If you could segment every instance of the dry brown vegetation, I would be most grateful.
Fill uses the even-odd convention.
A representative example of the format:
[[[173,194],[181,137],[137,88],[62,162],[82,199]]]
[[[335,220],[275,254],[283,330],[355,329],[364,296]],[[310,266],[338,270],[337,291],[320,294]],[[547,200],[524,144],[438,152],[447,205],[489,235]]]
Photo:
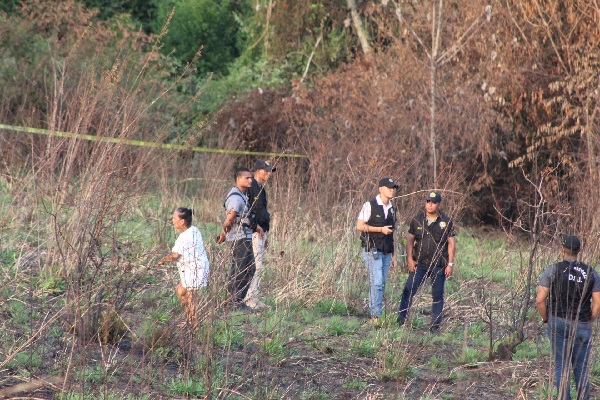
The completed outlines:
[[[399,392],[398,398],[515,398],[547,397],[547,355],[531,307],[532,280],[552,257],[553,240],[559,232],[579,233],[585,240],[588,259],[597,259],[597,176],[600,10],[597,2],[505,1],[495,3],[458,1],[444,5],[441,47],[449,50],[476,20],[481,22],[468,41],[439,68],[436,118],[437,186],[444,189],[445,207],[466,224],[491,223],[503,227],[514,255],[499,242],[475,242],[462,256],[465,270],[449,290],[447,337],[429,344],[416,316],[416,333],[393,327],[394,305],[388,305],[388,324],[375,333],[358,319],[364,317],[365,281],[353,228],[359,205],[374,192],[376,179],[387,174],[399,181],[402,195],[432,187],[429,79],[425,50],[413,36],[428,37],[430,3],[359,2],[376,53],[367,61],[359,57],[328,75],[291,83],[291,89],[257,91],[227,104],[208,126],[180,123],[195,118],[188,105],[202,97],[183,100],[177,89],[192,72],[174,73],[168,60],[155,51],[160,39],[108,30],[77,3],[32,1],[23,9],[25,17],[17,26],[0,17],[0,34],[14,45],[0,55],[17,60],[19,51],[30,52],[33,62],[9,69],[12,84],[1,86],[0,122],[111,137],[195,144],[199,142],[224,148],[303,153],[306,160],[275,159],[279,170],[268,188],[274,212],[273,243],[264,293],[275,309],[264,315],[232,315],[221,309],[228,254],[211,241],[222,218],[222,202],[234,164],[250,164],[251,158],[176,152],[0,131],[1,176],[0,251],[0,360],[1,390],[25,380],[31,385],[20,389],[40,397],[67,396],[163,398],[167,396],[265,398],[376,398]],[[211,287],[202,295],[202,329],[197,336],[174,330],[180,312],[171,291],[173,276],[152,266],[173,242],[168,220],[173,207],[193,204],[207,243],[213,268]],[[279,7],[272,23],[288,32],[270,43],[271,52],[284,52],[288,36],[302,34]],[[531,346],[537,358],[496,364],[484,362],[495,357],[511,358],[521,345]],[[396,200],[404,221],[419,208],[420,193]],[[37,48],[34,40],[21,44],[20,37],[35,37],[38,31],[52,38],[52,48]],[[397,299],[404,275],[399,273],[389,289],[390,303]],[[439,344],[443,351],[435,363],[430,355]]]

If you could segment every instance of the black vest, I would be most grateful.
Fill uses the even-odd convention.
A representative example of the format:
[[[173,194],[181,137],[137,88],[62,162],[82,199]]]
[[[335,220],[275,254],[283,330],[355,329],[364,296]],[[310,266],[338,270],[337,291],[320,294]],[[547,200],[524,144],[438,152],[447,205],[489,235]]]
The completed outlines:
[[[366,249],[366,251],[372,251],[375,247],[379,252],[386,253],[394,253],[394,244],[393,233],[386,235],[380,232],[362,232],[361,237],[362,247]],[[396,221],[395,211],[393,205],[388,211],[387,219],[384,216],[384,210],[383,206],[378,204],[375,198],[370,200],[371,214],[369,220],[365,222],[372,227],[394,226]]]
[[[583,263],[577,261],[571,262],[564,260],[556,264],[556,270],[552,280],[550,291],[549,300],[550,314],[564,319],[584,321],[590,321],[592,312],[591,299],[595,280],[592,268]]]

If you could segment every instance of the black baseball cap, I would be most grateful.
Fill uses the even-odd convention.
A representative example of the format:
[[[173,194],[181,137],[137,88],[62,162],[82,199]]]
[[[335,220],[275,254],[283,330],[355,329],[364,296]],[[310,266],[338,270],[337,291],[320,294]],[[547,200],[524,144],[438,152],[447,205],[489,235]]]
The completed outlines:
[[[564,235],[562,238],[562,245],[564,248],[573,252],[577,252],[579,251],[581,246],[580,239],[576,236],[568,235]]]
[[[437,204],[438,202],[439,204],[442,200],[442,198],[439,192],[435,191],[431,191],[427,196],[426,201],[430,201]]]
[[[386,187],[396,189],[399,187],[391,178],[385,177],[387,178],[382,178],[379,182],[379,187]]]
[[[259,160],[254,163],[252,171],[264,170],[268,172],[272,172],[276,171],[276,167],[273,166],[266,161],[262,160]]]

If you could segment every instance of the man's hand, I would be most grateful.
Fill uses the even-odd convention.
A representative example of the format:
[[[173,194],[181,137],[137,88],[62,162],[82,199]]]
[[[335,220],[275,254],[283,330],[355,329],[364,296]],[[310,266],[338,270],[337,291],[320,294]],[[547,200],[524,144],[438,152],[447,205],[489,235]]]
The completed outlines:
[[[216,242],[218,243],[216,244],[220,244],[224,242],[226,237],[226,233],[225,232],[221,232],[217,238]]]
[[[383,226],[381,229],[381,233],[384,233],[382,234],[387,235],[393,233],[392,225],[387,225],[389,226]]]
[[[257,224],[256,231],[259,235],[259,238],[262,239],[263,239],[264,235],[264,231],[262,227],[259,225],[258,226]]]
[[[546,299],[549,297],[550,289],[542,286],[538,286],[538,291],[536,297],[536,306],[542,320],[545,324],[548,320],[548,316],[546,303]]]
[[[408,269],[410,273],[412,273],[416,272],[416,263],[412,258],[408,258],[407,263],[408,265]]]
[[[445,274],[446,278],[448,278],[452,276],[453,272],[453,266],[447,265],[445,269]]]

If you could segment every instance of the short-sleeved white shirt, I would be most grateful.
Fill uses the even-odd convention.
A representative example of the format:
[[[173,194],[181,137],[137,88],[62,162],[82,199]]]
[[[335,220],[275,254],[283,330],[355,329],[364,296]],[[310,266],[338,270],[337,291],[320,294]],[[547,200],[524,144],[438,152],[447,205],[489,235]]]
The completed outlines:
[[[179,272],[182,285],[188,289],[198,289],[207,285],[209,273],[209,263],[206,251],[203,242],[201,232],[194,225],[179,235],[171,251],[180,255],[176,263]]]
[[[358,216],[358,220],[361,220],[365,222],[369,221],[371,214],[371,205],[370,200],[364,203],[362,208]],[[392,209],[392,202],[389,200],[387,205],[384,205],[379,194],[375,198],[377,203],[383,207],[384,213],[384,218],[387,218],[388,212],[391,207]]]

